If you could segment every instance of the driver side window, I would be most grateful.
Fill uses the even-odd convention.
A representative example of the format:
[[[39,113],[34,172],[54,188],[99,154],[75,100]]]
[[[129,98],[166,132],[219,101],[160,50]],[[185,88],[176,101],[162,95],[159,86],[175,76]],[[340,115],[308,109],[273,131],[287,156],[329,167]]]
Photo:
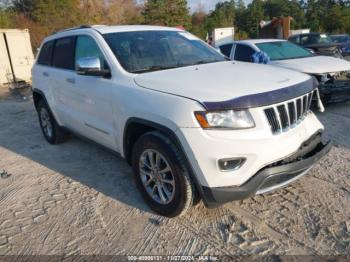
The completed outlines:
[[[109,69],[109,68],[106,62],[103,54],[95,41],[95,40],[88,36],[78,36],[76,41],[75,62],[75,69],[77,66],[77,62],[79,59],[86,58],[96,57],[100,59],[102,69]]]

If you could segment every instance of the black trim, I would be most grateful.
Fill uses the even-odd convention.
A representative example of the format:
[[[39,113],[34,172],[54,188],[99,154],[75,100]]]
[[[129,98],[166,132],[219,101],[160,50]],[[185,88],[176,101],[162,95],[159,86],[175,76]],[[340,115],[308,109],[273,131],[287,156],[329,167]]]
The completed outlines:
[[[303,160],[296,161],[285,164],[281,161],[275,165],[271,165],[261,170],[247,182],[244,185],[235,187],[223,187],[215,188],[203,187],[204,196],[206,200],[206,206],[210,208],[214,208],[224,203],[236,200],[241,200],[255,195],[257,191],[273,186],[277,186],[280,184],[287,183],[303,173],[313,166],[318,161],[330,151],[332,145],[329,142],[325,144],[320,143],[305,155],[304,156]]]
[[[14,70],[12,61],[10,52],[8,43],[7,38],[7,37],[6,33],[3,33],[3,35],[6,47],[8,57],[10,64],[12,75],[14,83],[17,83],[17,81]]]
[[[196,188],[200,195],[205,205],[207,205],[206,195],[204,193],[202,185],[199,182],[197,178],[193,168],[181,143],[174,131],[173,131],[169,128],[154,122],[147,120],[133,117],[128,119],[126,123],[124,128],[123,141],[123,154],[125,159],[127,155],[132,149],[128,147],[127,139],[126,130],[128,130],[128,126],[135,123],[140,124],[151,127],[152,128],[159,131],[172,140],[179,150],[181,155],[183,158],[185,162],[185,164],[189,171]]]
[[[47,99],[46,98],[43,92],[43,91],[40,90],[36,88],[32,88],[33,95],[35,93],[36,93],[40,95],[44,100],[47,105],[48,105]]]
[[[203,102],[203,103],[207,110],[211,111],[220,110],[235,110],[266,106],[268,105],[275,104],[298,97],[310,92],[316,88],[316,84],[313,78],[310,79],[301,83],[295,85],[280,89],[272,91],[261,93],[244,96],[225,101],[215,102]]]

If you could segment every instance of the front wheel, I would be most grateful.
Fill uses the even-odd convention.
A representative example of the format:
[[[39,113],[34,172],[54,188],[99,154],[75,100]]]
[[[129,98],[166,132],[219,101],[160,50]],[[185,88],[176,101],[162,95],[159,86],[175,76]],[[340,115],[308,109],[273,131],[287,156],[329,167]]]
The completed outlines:
[[[193,204],[194,196],[194,188],[187,168],[176,146],[165,136],[158,132],[145,133],[136,143],[133,152],[133,159],[132,163],[133,167],[135,182],[143,197],[152,210],[163,216],[172,217],[183,215]]]

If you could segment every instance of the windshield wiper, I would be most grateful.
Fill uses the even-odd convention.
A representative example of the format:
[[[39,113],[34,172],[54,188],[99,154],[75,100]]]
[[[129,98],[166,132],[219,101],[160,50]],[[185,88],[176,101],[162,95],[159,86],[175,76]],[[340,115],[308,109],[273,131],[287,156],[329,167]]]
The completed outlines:
[[[139,70],[132,71],[132,73],[141,73],[157,71],[176,68],[179,66],[166,66],[154,65],[156,66],[152,66],[148,68]]]
[[[202,60],[195,62],[197,63],[191,64],[193,65],[197,65],[206,64],[220,62],[228,61],[229,59],[227,60]]]

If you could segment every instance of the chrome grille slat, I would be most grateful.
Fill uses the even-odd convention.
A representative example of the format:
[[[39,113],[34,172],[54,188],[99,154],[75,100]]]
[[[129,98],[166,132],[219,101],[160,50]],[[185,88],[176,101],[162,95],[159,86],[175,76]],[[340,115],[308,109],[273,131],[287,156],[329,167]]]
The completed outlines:
[[[264,110],[266,116],[272,132],[274,134],[280,133],[293,127],[297,124],[303,120],[310,110],[311,105],[314,91],[313,91],[305,95],[292,100],[286,101],[285,103],[281,104],[274,105],[265,109]]]

